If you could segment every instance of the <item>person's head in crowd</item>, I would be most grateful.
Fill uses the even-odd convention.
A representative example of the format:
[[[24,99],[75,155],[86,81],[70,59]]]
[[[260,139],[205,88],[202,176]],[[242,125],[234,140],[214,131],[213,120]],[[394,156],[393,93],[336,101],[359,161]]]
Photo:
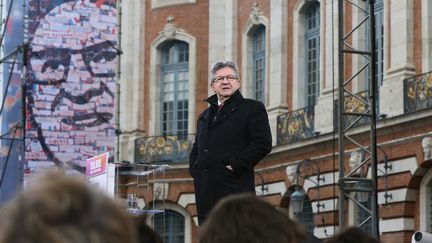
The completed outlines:
[[[136,232],[130,216],[112,199],[101,192],[89,187],[83,179],[65,175],[57,172],[47,174],[38,179],[32,180],[30,185],[18,194],[16,198],[0,210],[0,243],[18,242],[23,243],[103,243],[136,243]]]
[[[361,229],[357,227],[348,227],[332,237],[327,240],[326,243],[379,243],[379,240],[369,235],[368,233]]]
[[[146,221],[147,218],[146,215],[137,215],[132,219],[134,219],[134,223],[138,234],[138,243],[162,243],[162,240],[158,233],[149,226]]]
[[[259,198],[252,194],[245,193],[243,194],[237,194],[229,196],[221,200],[211,212],[209,217],[200,230],[200,243],[224,243],[228,242],[245,243],[271,242],[274,243],[299,243],[306,239],[305,234],[300,227],[285,214],[274,207],[269,203]]]

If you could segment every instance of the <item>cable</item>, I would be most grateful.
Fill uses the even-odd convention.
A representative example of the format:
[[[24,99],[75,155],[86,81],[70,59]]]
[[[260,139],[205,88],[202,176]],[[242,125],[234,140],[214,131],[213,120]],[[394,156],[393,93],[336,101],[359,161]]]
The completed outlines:
[[[336,212],[335,208],[336,202],[336,183],[335,179],[336,163],[336,157],[335,152],[336,154],[335,131],[336,131],[335,126],[335,121],[333,121],[332,145],[333,153],[332,159],[333,161],[333,213],[333,235],[336,231]],[[332,90],[333,112],[333,120],[335,117],[336,106],[335,99],[335,70],[334,65],[335,67],[334,58],[334,25],[334,0],[332,0],[331,5],[332,13],[331,17],[332,25],[332,35],[331,39],[332,43]],[[324,226],[324,231],[326,236],[328,235]]]
[[[119,33],[118,38],[118,48],[114,46],[114,47],[117,51],[118,56],[117,65],[117,74],[115,84],[116,82],[116,95],[115,99],[117,108],[117,116],[115,120],[116,122],[116,133],[115,131],[117,141],[116,148],[117,149],[115,159],[117,159],[117,161],[120,161],[120,136],[122,132],[121,130],[120,123],[120,107],[121,101],[120,97],[121,93],[120,87],[121,88],[120,84],[121,78],[121,55],[123,54],[122,49],[122,14],[123,16],[122,0],[118,0],[117,3]]]
[[[24,65],[24,58],[21,63],[21,53],[25,58],[25,50],[26,44],[19,43],[21,38],[15,39],[15,32],[10,36],[5,33],[10,31],[9,26],[15,20],[12,16],[12,12],[17,10],[24,15],[25,0],[22,2],[11,0],[7,7],[7,12],[6,16],[1,15],[1,19],[3,19],[2,26],[3,28],[0,39],[0,45],[3,49],[3,54],[0,59],[0,67],[4,70],[4,74],[9,73],[6,81],[6,75],[3,75],[3,82],[6,82],[4,87],[5,91],[2,97],[2,102],[0,110],[0,119],[2,119],[5,124],[9,125],[13,121],[8,121],[2,116],[5,109],[6,100],[8,96],[12,96],[8,92],[11,88],[15,88],[12,77],[21,71],[20,82],[22,82],[23,74],[20,65]],[[7,131],[3,131],[8,127],[3,127],[1,132],[0,139],[2,141],[10,140],[9,144],[5,143],[1,145],[8,148],[7,156],[5,160],[1,161],[1,165],[0,169],[2,169],[0,180],[0,197],[4,186],[9,186],[9,185],[3,185],[4,180],[8,184],[11,178],[5,178],[6,173],[12,172],[12,174],[19,172],[19,185],[21,188],[23,180],[23,165],[21,161],[24,156],[23,148],[25,147],[24,143],[25,127],[23,121],[16,121]],[[18,161],[12,161],[12,168],[8,168],[9,160],[13,159],[17,152],[18,154]],[[9,51],[13,45],[15,45],[15,50],[9,53],[5,54],[5,48]],[[0,6],[0,10],[6,10],[3,7],[3,0]],[[13,108],[12,112],[18,111],[18,108]],[[21,3],[23,7],[23,10],[19,9]],[[8,108],[6,105],[6,113],[9,113]],[[14,144],[15,140],[19,141],[16,145]],[[14,105],[20,102],[15,100]],[[21,99],[25,98],[24,97],[21,92]],[[18,168],[15,167],[15,163],[17,163]],[[16,95],[19,95],[19,91],[17,91]],[[11,43],[7,42],[11,39]],[[25,120],[24,116],[21,120]]]
[[[0,181],[0,189],[2,188],[3,182],[5,175],[5,174],[9,160],[13,145],[15,138],[16,133],[18,129],[16,127],[14,130],[14,133],[10,144],[8,148],[8,153],[6,159],[6,160],[2,169],[2,171]]]
[[[14,0],[12,0],[10,3],[10,4],[6,18],[6,20],[4,24],[6,26],[3,29],[2,35],[0,41],[0,46],[2,46],[5,34],[9,20],[10,14],[12,9],[13,3],[14,5]]]
[[[12,76],[16,61],[17,57],[16,53],[15,56],[15,57],[12,64],[11,71],[10,71],[6,87],[2,100],[2,104],[0,110],[0,117],[2,113],[4,108],[5,103],[8,90]]]
[[[13,131],[14,133],[14,129],[18,129],[19,123],[16,124],[12,127],[5,133],[0,135],[0,139],[4,140],[8,140],[9,139],[4,139],[4,137],[12,133]]]

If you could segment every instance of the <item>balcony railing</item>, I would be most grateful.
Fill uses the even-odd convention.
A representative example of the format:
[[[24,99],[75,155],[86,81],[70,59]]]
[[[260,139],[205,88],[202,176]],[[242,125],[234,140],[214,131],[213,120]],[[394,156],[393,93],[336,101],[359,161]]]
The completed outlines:
[[[408,113],[432,107],[432,72],[428,72],[423,74],[408,78],[404,80],[404,113]]]
[[[369,109],[370,105],[368,99],[368,91],[367,90],[354,94],[352,94],[345,96],[344,101],[345,112],[350,113],[369,113],[368,108]],[[345,129],[349,127],[356,127],[361,125],[370,123],[370,118],[366,116],[352,115],[346,115],[343,120],[344,128]],[[334,127],[336,131],[338,128],[338,99],[335,100],[334,119]]]
[[[300,141],[308,138],[313,136],[314,126],[314,107],[310,106],[283,114],[277,117],[277,145],[286,144]]]
[[[191,151],[194,140],[194,135],[188,135],[187,137],[181,136],[181,137],[173,135],[172,136],[166,135],[168,136],[156,136],[140,138],[135,141],[135,163],[150,163],[154,164],[161,163],[184,163],[188,161],[190,151]]]

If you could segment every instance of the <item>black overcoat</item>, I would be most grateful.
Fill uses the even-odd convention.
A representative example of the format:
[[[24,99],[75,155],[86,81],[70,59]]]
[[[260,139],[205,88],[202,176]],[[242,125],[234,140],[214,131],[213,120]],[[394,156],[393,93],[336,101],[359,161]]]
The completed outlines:
[[[211,209],[221,198],[233,193],[250,192],[255,193],[254,166],[271,151],[271,133],[267,113],[264,105],[258,101],[244,98],[238,90],[224,103],[222,108],[218,111],[217,102],[217,96],[213,95],[206,100],[210,105],[199,117],[197,123],[197,131],[194,144],[189,158],[189,171],[194,179],[195,195],[199,221],[201,225]],[[226,165],[231,165],[233,170],[226,169]]]

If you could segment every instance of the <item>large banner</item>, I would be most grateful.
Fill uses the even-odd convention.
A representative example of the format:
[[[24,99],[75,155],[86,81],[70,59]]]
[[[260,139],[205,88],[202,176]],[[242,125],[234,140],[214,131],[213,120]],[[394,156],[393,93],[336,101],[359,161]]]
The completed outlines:
[[[12,198],[21,184],[23,172],[23,157],[24,153],[22,136],[23,132],[23,108],[21,83],[22,77],[22,45],[24,42],[24,12],[22,2],[11,0],[1,0],[5,30],[2,42],[1,54],[2,60],[0,64],[1,76],[1,95],[2,103],[1,122],[0,169],[0,205]]]
[[[109,151],[111,159],[115,148],[115,97],[116,83],[115,76],[118,52],[117,45],[118,33],[116,0],[76,0],[72,1],[50,0],[29,0],[28,9],[28,28],[29,48],[27,53],[28,61],[26,80],[27,87],[26,102],[27,119],[26,134],[26,148],[25,153],[27,172],[34,173],[53,167],[63,167],[67,165],[85,174],[86,159]]]

